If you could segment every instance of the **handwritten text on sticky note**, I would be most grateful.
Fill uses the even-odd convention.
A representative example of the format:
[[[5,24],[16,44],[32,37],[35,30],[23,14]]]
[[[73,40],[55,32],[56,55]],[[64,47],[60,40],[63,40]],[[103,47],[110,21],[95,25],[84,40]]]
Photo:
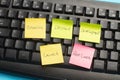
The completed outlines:
[[[25,38],[45,38],[46,36],[46,19],[44,18],[26,18],[25,21]]]
[[[76,43],[75,42],[74,46],[71,57],[69,63],[75,65],[89,69],[90,69],[93,57],[95,50],[96,49],[92,48]]]
[[[98,43],[100,43],[101,27],[101,25],[97,24],[88,23],[84,22],[81,22],[80,25],[79,40],[91,42]]]
[[[63,57],[62,51],[61,44],[52,44],[48,45],[40,46],[40,51],[41,57],[42,65],[49,65],[54,64],[63,63],[64,62]]]
[[[71,20],[57,19],[53,18],[52,21],[52,28],[51,37],[59,38],[68,39],[72,39],[73,23],[73,21]]]

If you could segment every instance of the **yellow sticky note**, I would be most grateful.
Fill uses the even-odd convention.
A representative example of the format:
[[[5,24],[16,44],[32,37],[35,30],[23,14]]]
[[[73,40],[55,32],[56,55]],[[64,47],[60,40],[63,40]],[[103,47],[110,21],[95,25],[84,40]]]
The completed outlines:
[[[58,38],[68,39],[72,39],[73,23],[73,21],[71,20],[57,19],[53,18],[52,21],[52,28],[51,37]]]
[[[100,43],[101,29],[101,25],[97,24],[90,23],[82,22],[80,24],[79,39],[79,40],[84,41],[98,43]]]
[[[42,65],[49,65],[54,64],[63,63],[64,62],[63,57],[62,51],[61,44],[50,44],[48,45],[40,46],[40,51],[41,57]]]
[[[46,36],[46,19],[44,18],[26,18],[25,21],[25,38],[43,38],[43,40]]]

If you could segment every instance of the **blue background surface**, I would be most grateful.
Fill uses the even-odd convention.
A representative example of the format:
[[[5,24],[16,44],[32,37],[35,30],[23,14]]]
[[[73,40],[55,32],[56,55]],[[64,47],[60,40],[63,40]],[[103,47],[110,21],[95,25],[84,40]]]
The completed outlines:
[[[38,79],[39,78],[35,78],[27,76],[17,74],[13,73],[9,73],[4,71],[0,71],[0,80],[38,80]],[[97,1],[102,1],[111,2],[120,3],[120,0],[99,0]],[[44,79],[39,79],[39,80],[43,80]]]

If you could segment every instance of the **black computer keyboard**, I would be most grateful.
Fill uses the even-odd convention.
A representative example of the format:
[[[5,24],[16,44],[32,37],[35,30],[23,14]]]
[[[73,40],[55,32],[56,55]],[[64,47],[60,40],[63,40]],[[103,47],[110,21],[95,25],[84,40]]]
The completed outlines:
[[[119,55],[120,49],[120,12],[119,10],[120,6],[119,4],[107,3],[92,1],[69,0],[68,0],[0,0],[0,69],[8,70],[34,76],[42,77],[49,80],[103,80],[120,80],[120,74],[119,76],[120,70],[120,59]],[[75,66],[68,64],[69,60],[73,46],[74,43],[78,43],[95,48],[96,49],[93,60],[92,65],[90,70]],[[61,43],[62,45],[62,49],[65,63],[64,64],[60,64],[48,66],[41,66],[40,55],[39,46],[47,44],[51,44],[52,43]],[[47,22],[46,39],[25,39],[24,36],[24,23],[25,25],[24,19],[29,17],[30,18],[46,18]],[[74,23],[73,28],[74,26],[73,33],[73,38],[72,40],[53,38],[50,37],[51,33],[51,30],[52,18],[57,18],[69,20],[73,20]],[[101,38],[100,44],[90,43],[78,40],[79,32],[80,25],[78,24],[81,22],[93,23],[102,25],[102,29]]]

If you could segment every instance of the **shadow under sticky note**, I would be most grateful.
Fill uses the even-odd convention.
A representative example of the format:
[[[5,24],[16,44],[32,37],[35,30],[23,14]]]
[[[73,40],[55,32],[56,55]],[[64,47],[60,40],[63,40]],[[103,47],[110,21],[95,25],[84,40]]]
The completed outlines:
[[[96,49],[92,48],[76,43],[75,42],[74,46],[71,57],[70,56],[70,60],[69,63],[75,65],[85,68],[90,69],[92,62],[93,57],[95,50]]]
[[[98,43],[100,43],[101,29],[101,25],[97,24],[90,23],[82,22],[80,24],[79,40],[84,41]]]
[[[71,20],[57,19],[53,18],[52,21],[52,28],[51,37],[58,38],[68,39],[72,39],[73,23],[73,21]]]
[[[48,44],[50,45],[46,45],[40,46],[40,53],[41,57],[42,65],[49,65],[54,64],[63,63],[64,62],[63,58],[62,47],[61,49],[61,44]]]
[[[43,38],[43,40],[46,36],[46,19],[44,18],[26,18],[25,21],[25,38]]]

